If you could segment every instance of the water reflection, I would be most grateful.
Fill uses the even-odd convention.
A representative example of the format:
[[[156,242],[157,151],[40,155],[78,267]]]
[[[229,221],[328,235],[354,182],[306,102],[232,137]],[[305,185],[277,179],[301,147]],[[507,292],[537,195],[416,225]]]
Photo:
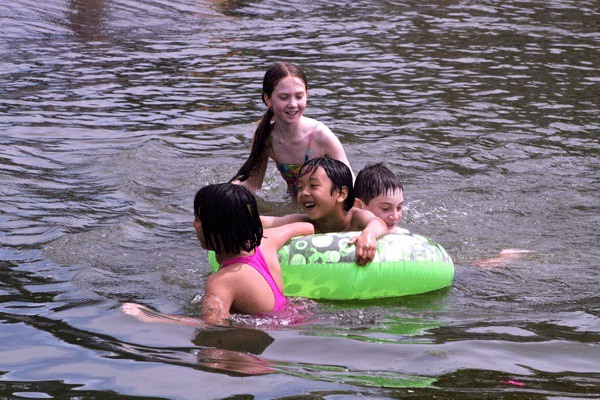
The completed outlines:
[[[69,23],[68,26],[78,37],[85,41],[92,41],[105,40],[107,36],[107,30],[105,25],[106,13],[106,9],[105,0],[71,0],[68,9],[67,14]]]
[[[199,330],[192,341],[195,345],[206,347],[211,347],[226,350],[249,353],[257,355],[263,353],[266,348],[275,340],[265,332],[260,330],[245,328],[235,328],[215,327],[209,330]]]
[[[212,0],[209,1],[214,9],[218,12],[224,15],[234,17],[240,17],[245,14],[244,9],[249,10],[253,7],[261,5],[255,0]]]
[[[253,329],[207,325],[204,321],[198,318],[172,314],[161,313],[139,304],[125,303],[120,308],[124,313],[132,316],[145,323],[173,324],[198,327],[198,331],[191,342],[202,347],[193,351],[198,360],[198,365],[202,367],[249,375],[264,374],[273,372],[267,361],[255,356],[262,353],[274,340],[271,336],[262,331]]]
[[[199,330],[191,342],[202,347],[195,352],[198,358],[199,365],[210,368],[249,375],[266,374],[275,372],[270,361],[254,356],[262,353],[275,339],[263,331],[244,328],[215,328],[208,330]]]

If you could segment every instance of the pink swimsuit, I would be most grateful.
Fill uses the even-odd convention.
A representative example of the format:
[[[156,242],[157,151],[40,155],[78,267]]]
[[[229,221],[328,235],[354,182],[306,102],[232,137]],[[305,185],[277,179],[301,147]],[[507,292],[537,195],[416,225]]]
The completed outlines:
[[[239,263],[249,265],[259,272],[270,286],[274,296],[275,303],[273,311],[280,311],[284,310],[287,302],[286,298],[281,291],[275,282],[271,274],[263,254],[257,246],[253,255],[235,257],[224,262],[221,266],[222,268],[232,264]]]

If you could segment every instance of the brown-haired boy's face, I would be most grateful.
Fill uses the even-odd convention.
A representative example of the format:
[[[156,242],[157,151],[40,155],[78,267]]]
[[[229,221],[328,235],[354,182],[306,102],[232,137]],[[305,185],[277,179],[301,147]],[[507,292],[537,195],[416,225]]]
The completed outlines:
[[[395,189],[394,191],[385,193],[374,198],[366,205],[363,208],[370,211],[385,222],[390,230],[397,226],[402,216],[402,210],[404,199],[402,189]]]

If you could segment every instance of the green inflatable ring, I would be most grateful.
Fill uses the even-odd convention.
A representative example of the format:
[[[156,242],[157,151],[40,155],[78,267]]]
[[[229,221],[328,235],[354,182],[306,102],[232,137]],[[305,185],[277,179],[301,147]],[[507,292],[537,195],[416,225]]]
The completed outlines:
[[[454,273],[454,265],[450,257],[443,247],[429,238],[411,233],[391,234],[385,235],[378,240],[376,256],[372,262],[362,267],[355,264],[355,245],[348,245],[348,241],[360,232],[342,232],[338,233],[317,234],[292,239],[278,251],[284,283],[284,292],[285,296],[335,300],[356,299],[370,299],[405,296],[423,293],[440,289],[452,284]],[[213,252],[209,252],[209,262],[213,272],[217,271],[219,267]]]

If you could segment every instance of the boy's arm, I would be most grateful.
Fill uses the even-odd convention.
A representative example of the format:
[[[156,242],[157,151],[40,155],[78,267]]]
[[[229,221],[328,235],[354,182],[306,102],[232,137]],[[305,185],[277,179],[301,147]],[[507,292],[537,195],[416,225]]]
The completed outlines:
[[[303,214],[291,214],[283,216],[278,217],[272,216],[267,216],[261,215],[260,218],[264,230],[265,229],[280,227],[284,225],[293,223],[298,222],[310,222],[307,216]]]
[[[365,210],[361,210],[353,208],[353,226],[359,229],[362,227],[361,233],[350,240],[348,244],[355,244],[356,248],[356,263],[362,267],[374,259],[377,248],[377,239],[379,238],[388,232],[388,228],[384,221],[377,217],[372,212]]]

